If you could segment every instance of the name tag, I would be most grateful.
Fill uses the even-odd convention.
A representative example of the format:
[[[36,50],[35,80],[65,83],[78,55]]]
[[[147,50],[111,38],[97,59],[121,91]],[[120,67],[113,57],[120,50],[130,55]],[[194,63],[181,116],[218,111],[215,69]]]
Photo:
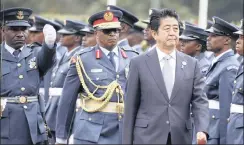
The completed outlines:
[[[91,69],[92,74],[93,73],[97,73],[102,72],[104,71],[101,69]]]

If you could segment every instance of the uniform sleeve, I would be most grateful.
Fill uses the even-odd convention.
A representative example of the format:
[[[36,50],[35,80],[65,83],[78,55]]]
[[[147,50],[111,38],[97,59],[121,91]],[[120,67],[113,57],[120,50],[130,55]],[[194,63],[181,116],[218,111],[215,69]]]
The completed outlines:
[[[124,119],[123,132],[122,139],[123,137],[122,143],[125,144],[132,144],[133,142],[133,133],[136,115],[140,104],[140,96],[141,98],[140,91],[140,82],[138,69],[135,62],[132,58],[130,65],[130,68],[128,76],[128,80],[126,86],[125,105]]]
[[[78,94],[80,91],[81,84],[78,76],[76,68],[75,63],[72,63],[68,71],[67,75],[65,79],[64,85],[62,93],[60,100],[57,114],[56,137],[62,139],[68,139],[69,131],[70,130],[73,119],[74,112],[76,104],[76,99],[77,101]]]
[[[219,96],[220,112],[220,143],[226,143],[225,140],[226,140],[227,124],[227,118],[229,117],[230,113],[230,104],[232,99],[233,81],[234,81],[237,70],[233,68],[234,69],[223,71],[224,72],[220,75],[219,84],[219,88],[218,92]]]
[[[200,68],[198,62],[196,62],[195,73],[194,80],[194,84],[192,100],[192,111],[194,115],[194,123],[196,128],[196,132],[204,132],[208,134],[207,131],[209,123],[209,115],[208,102],[207,97],[203,90],[204,84],[205,86],[204,80],[205,82],[203,75],[200,70]]]
[[[37,56],[37,61],[38,67],[41,73],[41,75],[43,75],[47,72],[49,68],[51,68],[55,61],[55,50],[57,49],[52,48],[54,49],[50,49],[44,42],[41,49],[38,53]],[[56,47],[56,44],[53,46]]]

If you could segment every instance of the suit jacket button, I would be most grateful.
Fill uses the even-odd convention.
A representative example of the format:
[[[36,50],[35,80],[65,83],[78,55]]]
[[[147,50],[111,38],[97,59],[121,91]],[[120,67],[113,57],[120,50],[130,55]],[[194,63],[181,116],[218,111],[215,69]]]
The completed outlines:
[[[215,119],[215,116],[213,114],[212,119]]]
[[[166,121],[166,124],[169,124],[169,121]]]
[[[91,119],[93,118],[88,118],[89,121],[93,120]]]

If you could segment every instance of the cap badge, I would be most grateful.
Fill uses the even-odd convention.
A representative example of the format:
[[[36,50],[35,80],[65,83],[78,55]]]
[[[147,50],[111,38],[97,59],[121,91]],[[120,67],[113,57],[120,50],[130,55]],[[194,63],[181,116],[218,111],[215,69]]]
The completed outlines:
[[[112,21],[114,16],[112,12],[106,12],[104,15],[104,20],[108,21]]]
[[[24,18],[23,11],[18,11],[16,17],[18,18],[16,19],[22,20]]]

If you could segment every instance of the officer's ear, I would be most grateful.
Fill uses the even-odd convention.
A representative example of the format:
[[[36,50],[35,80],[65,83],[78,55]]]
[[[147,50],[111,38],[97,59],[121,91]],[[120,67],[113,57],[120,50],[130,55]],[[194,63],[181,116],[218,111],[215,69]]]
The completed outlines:
[[[202,44],[197,44],[196,49],[196,51],[201,51],[202,47]]]
[[[226,36],[225,36],[224,40],[225,38],[224,44],[227,45],[231,44],[231,38]]]

